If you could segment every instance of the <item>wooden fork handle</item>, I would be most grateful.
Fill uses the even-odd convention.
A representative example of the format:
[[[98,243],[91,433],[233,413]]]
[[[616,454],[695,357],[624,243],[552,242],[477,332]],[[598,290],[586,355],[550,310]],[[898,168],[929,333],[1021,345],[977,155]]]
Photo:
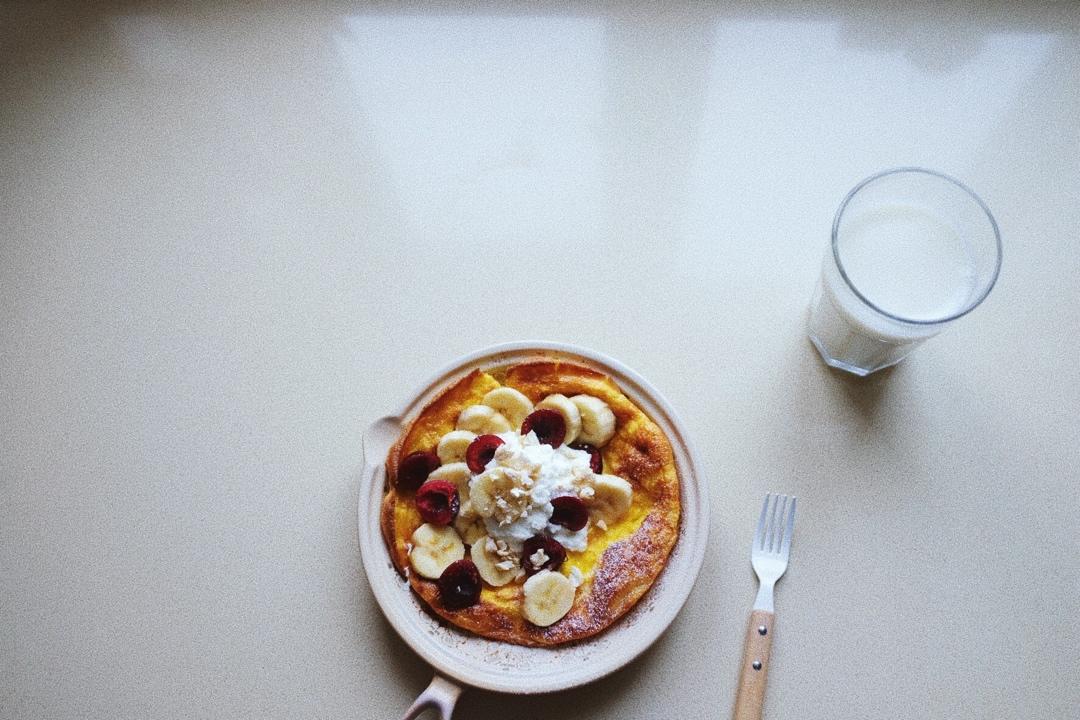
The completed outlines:
[[[733,715],[733,720],[761,720],[774,624],[774,613],[763,610],[754,610],[751,614],[746,636],[743,657]]]

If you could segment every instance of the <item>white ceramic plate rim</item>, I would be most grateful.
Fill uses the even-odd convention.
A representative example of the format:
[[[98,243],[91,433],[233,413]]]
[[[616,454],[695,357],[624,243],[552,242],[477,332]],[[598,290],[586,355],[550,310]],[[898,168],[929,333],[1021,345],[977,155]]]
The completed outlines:
[[[679,539],[663,572],[649,591],[630,612],[605,632],[580,642],[553,648],[528,648],[480,638],[435,620],[391,565],[378,522],[385,479],[383,461],[392,439],[365,437],[365,460],[361,476],[358,509],[359,540],[365,574],[384,615],[406,643],[441,673],[470,686],[501,692],[523,694],[550,692],[591,682],[620,668],[642,653],[663,633],[685,603],[702,565],[709,528],[707,490],[697,455],[682,424],[666,400],[645,379],[616,360],[593,351],[563,343],[536,341],[494,345],[457,359],[441,370],[393,416],[395,434],[431,397],[453,379],[479,367],[491,367],[538,357],[558,357],[592,366],[611,376],[625,393],[659,425],[671,441],[680,477],[682,510]]]

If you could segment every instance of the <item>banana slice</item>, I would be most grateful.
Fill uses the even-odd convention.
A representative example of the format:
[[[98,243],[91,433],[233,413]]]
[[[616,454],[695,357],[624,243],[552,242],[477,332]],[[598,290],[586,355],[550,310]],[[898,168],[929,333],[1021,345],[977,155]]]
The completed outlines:
[[[512,522],[528,507],[530,495],[522,488],[523,473],[506,468],[498,467],[473,478],[470,489],[470,499],[473,510],[481,516],[487,518],[494,517],[498,520]]]
[[[409,555],[409,559],[413,570],[422,577],[437,580],[448,565],[464,557],[464,546],[456,531],[450,526],[437,526],[426,523],[416,529],[412,535],[413,546]]]
[[[518,571],[518,564],[511,559],[503,559],[493,550],[494,544],[490,537],[485,536],[472,544],[470,552],[471,557],[482,579],[491,586],[498,587],[505,585],[514,579]]]
[[[629,482],[617,476],[604,474],[597,476],[593,485],[594,494],[588,505],[591,514],[595,522],[603,522],[610,525],[620,520],[629,512],[632,501],[632,487]]]
[[[487,434],[496,434],[510,431],[512,429],[510,423],[503,415],[487,405],[473,405],[466,408],[461,412],[457,421],[457,429],[469,431],[478,435]]]
[[[527,415],[533,411],[533,403],[523,394],[517,390],[509,387],[499,387],[487,393],[482,400],[482,404],[492,408],[504,416],[509,422],[513,428],[519,428]]]
[[[614,414],[606,402],[596,397],[587,395],[577,395],[570,398],[579,411],[581,419],[581,430],[577,440],[600,447],[608,443],[615,433],[616,423]]]
[[[580,433],[582,425],[582,418],[577,406],[566,396],[559,394],[554,394],[548,396],[536,405],[536,409],[550,409],[560,413],[563,418],[566,428],[564,443],[569,444],[575,441]]]
[[[461,504],[458,515],[454,521],[453,526],[457,531],[465,544],[471,545],[487,535],[487,530],[483,521],[476,513],[470,501],[466,501]]]
[[[443,436],[437,447],[437,455],[444,466],[453,463],[464,462],[468,446],[478,436],[474,433],[466,430],[454,430]]]
[[[497,487],[493,477],[494,471],[490,473],[484,473],[476,477],[470,488],[470,500],[472,508],[475,512],[484,517],[489,517],[494,513]]]
[[[472,476],[465,462],[454,462],[449,464],[445,464],[428,474],[428,481],[441,480],[451,482],[458,489],[459,500],[462,505],[468,501],[470,496],[470,483]]]
[[[565,616],[571,609],[575,595],[575,589],[567,576],[548,570],[543,570],[527,580],[523,585],[524,598],[522,608],[523,615],[530,623],[542,627],[550,626]]]

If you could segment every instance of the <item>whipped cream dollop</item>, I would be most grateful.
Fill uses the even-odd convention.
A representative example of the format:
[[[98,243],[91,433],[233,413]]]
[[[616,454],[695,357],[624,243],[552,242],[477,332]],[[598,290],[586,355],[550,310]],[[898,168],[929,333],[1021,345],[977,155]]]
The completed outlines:
[[[587,547],[589,524],[575,532],[549,521],[553,512],[552,499],[564,495],[573,495],[586,498],[592,493],[595,476],[590,467],[590,454],[585,451],[572,449],[564,445],[557,448],[539,442],[535,433],[531,432],[524,436],[514,431],[497,434],[504,444],[498,447],[483,472],[472,478],[469,488],[475,488],[479,482],[496,489],[492,512],[482,518],[490,537],[503,541],[518,554],[522,551],[523,542],[544,531],[569,550],[583,550]]]

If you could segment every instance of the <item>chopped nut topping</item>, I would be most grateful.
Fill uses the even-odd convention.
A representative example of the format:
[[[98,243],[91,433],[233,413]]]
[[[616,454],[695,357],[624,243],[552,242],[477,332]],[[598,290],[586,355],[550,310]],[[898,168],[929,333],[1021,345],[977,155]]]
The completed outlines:
[[[595,524],[600,530],[605,531],[609,528],[606,523],[603,519],[598,519]]]
[[[495,567],[501,570],[509,570],[513,568],[516,564],[511,560],[506,560],[495,563]]]
[[[512,551],[508,549],[504,549],[506,550],[496,551],[496,556],[503,560],[512,560],[516,562],[517,558],[516,554]]]
[[[497,467],[487,471],[489,490],[492,499],[491,508],[491,517],[504,526],[510,524],[528,510],[531,500],[531,495],[528,489],[533,483],[526,472],[504,467]]]
[[[535,567],[539,568],[548,562],[549,558],[542,548],[535,551],[529,558],[530,563]]]

